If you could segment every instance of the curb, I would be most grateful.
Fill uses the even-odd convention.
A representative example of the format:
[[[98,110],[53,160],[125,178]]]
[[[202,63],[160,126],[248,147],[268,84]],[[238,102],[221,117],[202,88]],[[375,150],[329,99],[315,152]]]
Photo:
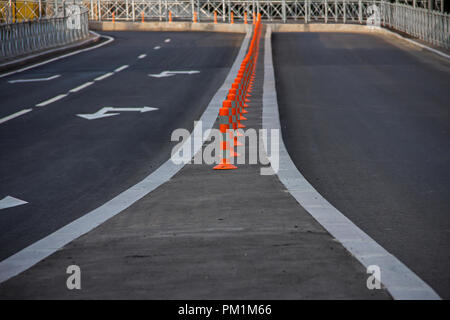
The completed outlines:
[[[100,31],[158,31],[162,32],[167,31],[194,31],[213,32],[236,33],[246,33],[251,30],[253,24],[245,24],[237,23],[233,24],[223,23],[203,23],[181,22],[132,22],[118,21],[114,22],[108,21],[89,21],[89,29]]]

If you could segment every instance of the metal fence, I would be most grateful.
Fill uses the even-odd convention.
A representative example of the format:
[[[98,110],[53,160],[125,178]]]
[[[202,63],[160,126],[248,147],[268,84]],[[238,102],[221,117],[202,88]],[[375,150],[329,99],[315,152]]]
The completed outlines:
[[[393,4],[382,2],[380,5],[381,21],[382,25],[401,31],[434,45],[449,49],[450,47],[450,15],[434,11],[432,12],[426,9],[412,7],[407,5]]]
[[[173,20],[187,20],[192,21],[195,15],[199,22],[208,22],[213,21],[215,12],[219,22],[230,22],[232,15],[236,22],[242,21],[246,12],[248,16],[248,21],[252,21],[254,13],[260,12],[263,20],[268,21],[287,23],[293,21],[300,23],[358,23],[363,24],[373,17],[372,5],[377,5],[381,25],[402,31],[432,44],[448,48],[450,44],[450,15],[445,13],[424,8],[430,5],[431,1],[411,0],[394,3],[388,1],[358,0],[245,0],[241,1],[227,0],[82,0],[84,5],[89,8],[91,20],[112,20],[113,16],[115,20],[138,21],[143,19],[147,21],[169,21],[169,12]],[[434,6],[440,6],[443,2],[435,1]]]
[[[68,4],[80,3],[82,0],[0,0],[0,23],[12,23],[40,19],[45,17],[49,18],[50,17],[61,16],[64,7]]]
[[[431,3],[437,8],[442,7],[442,0],[402,0],[395,3],[381,0],[266,0],[118,0],[34,0],[21,1],[0,0],[0,22],[14,22],[35,19],[39,19],[39,24],[20,22],[18,26],[1,26],[1,42],[2,54],[25,53],[40,47],[44,44],[50,46],[61,44],[87,36],[87,19],[103,21],[112,19],[130,21],[169,21],[169,13],[174,21],[181,20],[193,21],[194,14],[199,22],[212,22],[216,13],[219,22],[229,23],[232,15],[237,23],[242,22],[246,12],[250,23],[253,19],[253,13],[261,13],[262,20],[275,22],[318,23],[356,23],[363,24],[374,17],[373,5],[377,6],[378,13],[381,26],[393,28],[435,45],[450,49],[450,15],[429,8]],[[82,26],[81,30],[68,30],[65,26],[65,7],[72,3],[80,3],[88,10],[81,15]],[[41,19],[44,17],[55,17],[51,19]]]
[[[125,20],[132,21],[141,20],[143,14],[145,20],[167,21],[170,12],[174,20],[192,20],[195,13],[199,21],[213,21],[215,11],[220,22],[229,22],[232,14],[237,21],[244,19],[244,13],[248,12],[250,21],[254,12],[260,12],[263,20],[272,21],[303,20],[307,23],[317,21],[326,22],[330,21],[341,22],[353,21],[364,22],[367,16],[367,6],[383,3],[394,5],[407,5],[415,9],[426,8],[432,3],[437,10],[428,10],[435,12],[443,10],[443,1],[439,0],[402,0],[395,3],[391,1],[373,0],[242,0],[238,1],[232,0],[81,0],[86,7],[90,8],[90,18],[94,20],[111,20],[114,13],[115,20]]]
[[[85,39],[89,36],[88,21],[88,12],[86,8],[81,8],[78,6],[66,6],[61,17],[45,18],[37,20],[27,21],[0,25],[0,51],[3,58],[14,57],[54,47],[72,43],[79,40]]]

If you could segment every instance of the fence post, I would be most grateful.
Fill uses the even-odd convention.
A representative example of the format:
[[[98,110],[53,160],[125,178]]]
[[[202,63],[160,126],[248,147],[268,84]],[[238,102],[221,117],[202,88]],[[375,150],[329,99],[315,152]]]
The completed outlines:
[[[343,21],[345,25],[346,22],[346,0],[344,0],[343,3]]]
[[[132,0],[132,20],[134,23],[135,19],[135,0]]]
[[[101,9],[100,0],[97,0],[98,12],[98,20],[101,21],[102,21],[101,13]]]
[[[199,23],[201,19],[200,14],[200,0],[197,0],[197,13],[198,21]]]
[[[170,22],[172,22],[172,18],[171,14],[172,16],[171,12],[168,11],[168,5],[167,0],[165,0],[165,9],[166,23],[169,19]]]
[[[324,15],[325,19],[325,23],[329,22],[328,21],[328,4],[327,0],[323,1],[325,2],[324,5],[324,11],[325,11]]]
[[[224,23],[226,20],[226,9],[225,0],[222,0],[222,19]]]
[[[195,11],[194,4],[194,0],[191,0],[191,21],[194,21],[194,15]]]
[[[309,0],[305,0],[304,4],[305,8],[304,6],[305,16],[305,23],[308,23],[308,19],[309,7]]]
[[[358,2],[358,13],[359,23],[362,24],[362,19],[363,21],[362,14],[362,1],[360,0]]]
[[[337,24],[338,20],[338,5],[337,0],[335,0],[335,21]]]
[[[286,16],[286,1],[284,0],[282,2],[282,15],[283,21],[285,24],[287,19]]]

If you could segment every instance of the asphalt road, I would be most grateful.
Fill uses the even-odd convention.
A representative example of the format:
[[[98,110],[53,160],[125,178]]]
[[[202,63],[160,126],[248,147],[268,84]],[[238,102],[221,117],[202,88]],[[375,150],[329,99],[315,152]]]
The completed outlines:
[[[290,154],[297,167],[314,187],[341,212],[414,271],[444,298],[450,298],[450,139],[450,63],[438,56],[383,36],[363,34],[321,33],[273,34],[274,62],[283,138]]]
[[[24,109],[33,109],[26,114],[0,124],[0,200],[8,195],[28,202],[28,204],[0,210],[0,261],[101,205],[149,174],[170,157],[171,148],[175,143],[170,142],[171,132],[177,128],[186,128],[190,130],[224,80],[239,49],[243,35],[236,34],[171,32],[122,32],[109,34],[115,38],[114,42],[105,46],[0,79],[0,120]],[[159,108],[149,112],[122,112],[118,115],[92,120],[81,118],[76,114],[92,114],[104,107],[139,108],[145,106]],[[201,71],[191,75],[181,74],[159,78],[147,76],[165,71]],[[8,81],[51,77],[56,75],[60,77],[48,81],[11,83]],[[41,107],[35,106],[61,94],[68,94],[64,98]],[[75,92],[69,91],[88,82],[94,83]],[[101,80],[93,80],[110,72],[114,74]],[[130,66],[120,71],[113,71],[125,65]],[[137,58],[146,53],[146,58]]]
[[[212,170],[213,166],[205,163],[186,165],[168,181],[101,225],[71,242],[50,256],[19,275],[0,284],[0,300],[13,299],[390,299],[387,290],[368,290],[367,285],[367,270],[311,216],[287,191],[276,175],[260,175],[261,164],[238,164],[238,170]],[[265,64],[259,59],[245,126],[260,130],[262,126],[262,101]],[[81,290],[68,290],[66,269],[69,264],[79,265],[81,272]],[[264,39],[261,40],[259,57],[264,56]],[[214,127],[220,127],[217,118]]]

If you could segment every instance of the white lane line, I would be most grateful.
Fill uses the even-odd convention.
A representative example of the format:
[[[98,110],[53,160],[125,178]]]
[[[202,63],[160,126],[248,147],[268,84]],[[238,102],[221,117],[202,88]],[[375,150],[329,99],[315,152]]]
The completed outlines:
[[[7,81],[12,84],[15,83],[33,82],[44,81],[49,81],[60,77],[60,75],[55,75],[47,78],[43,78],[25,79],[21,79],[13,80]]]
[[[85,83],[77,87],[70,90],[71,93],[74,93],[79,91],[93,84],[95,82],[88,82],[86,83]]]
[[[9,279],[28,269],[34,265],[52,254],[73,240],[90,231],[121,212],[173,177],[185,164],[174,164],[170,158],[156,170],[140,182],[126,190],[117,196],[96,209],[90,212],[42,239],[34,243],[4,260],[0,262],[0,283]],[[179,147],[184,149],[186,145],[190,146],[194,136],[204,137],[204,132],[212,128],[222,104],[223,97],[226,96],[227,92],[239,70],[240,64],[244,57],[248,46],[250,35],[249,31],[243,40],[240,50],[226,79],[212,99],[200,119],[202,125],[197,123],[191,136]],[[185,150],[191,150],[191,158],[200,150],[203,143],[195,144],[193,150],[188,146]]]
[[[101,37],[107,38],[108,40],[95,46],[79,50],[60,56],[51,59],[22,68],[17,70],[2,74],[0,74],[0,78],[25,71],[39,66],[47,64],[51,62],[55,61],[87,51],[93,50],[108,44],[115,40],[114,39],[114,38],[110,36],[102,35]],[[98,34],[92,31],[89,32],[94,34],[98,36]],[[54,50],[55,49],[47,51],[49,52],[56,51]]]
[[[61,99],[67,96],[69,94],[61,94],[57,96],[55,96],[55,97],[40,103],[36,105],[36,107],[40,107],[45,106]]]
[[[119,67],[114,70],[115,73],[116,71],[116,73],[121,71],[129,67],[129,65],[124,65],[120,67]]]
[[[111,72],[109,72],[105,74],[98,77],[93,80],[95,81],[100,81],[113,75],[115,73]]]
[[[9,196],[7,196],[0,200],[0,209],[3,209],[21,205],[29,203],[20,199]]]
[[[10,120],[18,117],[31,111],[33,110],[31,109],[25,109],[20,111],[3,118],[0,119],[0,124],[6,122]]]
[[[138,56],[138,59],[142,59],[146,57],[148,55],[144,54],[142,54]]]
[[[162,47],[159,46],[156,46],[152,49],[157,50],[158,50]]]
[[[279,148],[279,170],[272,165],[272,169],[276,172],[280,180],[300,205],[355,257],[366,267],[377,264],[381,270],[381,281],[394,299],[440,299],[439,295],[410,269],[365,233],[320,195],[298,170],[288,154],[281,136],[277,144]],[[271,29],[268,25],[265,37],[263,103],[263,128],[267,130],[275,129],[281,132],[279,113],[272,56],[271,35]],[[263,139],[266,151],[269,144],[274,143]]]
[[[168,38],[164,40],[165,43],[169,43],[171,40],[172,39]]]

